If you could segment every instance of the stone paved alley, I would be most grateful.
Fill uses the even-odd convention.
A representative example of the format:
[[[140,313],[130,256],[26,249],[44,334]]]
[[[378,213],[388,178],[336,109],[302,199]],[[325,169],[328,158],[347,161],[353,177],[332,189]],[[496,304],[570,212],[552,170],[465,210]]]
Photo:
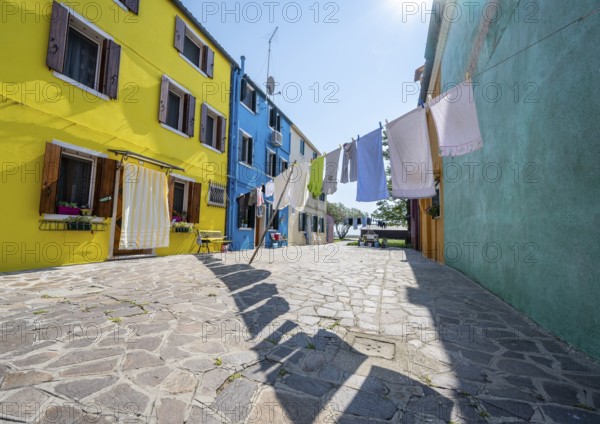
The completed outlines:
[[[178,423],[422,423],[600,423],[600,368],[539,328],[491,294],[452,269],[425,260],[415,251],[362,249],[344,246],[310,247],[266,252],[251,268],[240,254],[168,257],[70,267],[0,276],[1,341],[0,346],[0,421],[63,423]]]

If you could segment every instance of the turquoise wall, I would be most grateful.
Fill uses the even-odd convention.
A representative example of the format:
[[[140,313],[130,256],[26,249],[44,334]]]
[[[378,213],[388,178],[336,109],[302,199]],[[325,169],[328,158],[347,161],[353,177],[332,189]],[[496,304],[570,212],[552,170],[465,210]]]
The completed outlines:
[[[600,360],[600,115],[600,55],[597,50],[600,39],[600,12],[574,25],[476,78],[475,96],[484,143],[484,149],[462,157],[445,159],[445,258],[447,264],[461,271],[501,297],[551,332]],[[561,0],[517,1],[501,1],[502,18],[491,25],[478,62],[477,74],[597,7],[598,0],[579,0],[572,2]],[[464,80],[470,53],[479,25],[479,19],[469,20],[467,2],[459,1],[464,15],[451,26],[442,64],[442,85]],[[483,9],[475,8],[475,16],[480,17]]]

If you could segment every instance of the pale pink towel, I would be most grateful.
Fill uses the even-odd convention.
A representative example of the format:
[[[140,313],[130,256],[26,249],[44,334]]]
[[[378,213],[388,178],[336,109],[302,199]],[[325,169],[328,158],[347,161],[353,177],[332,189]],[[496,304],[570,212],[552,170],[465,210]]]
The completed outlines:
[[[429,104],[434,120],[438,135],[439,142],[440,156],[444,157],[451,156],[460,156],[481,149],[483,146],[473,91],[471,83],[465,82],[439,96]]]

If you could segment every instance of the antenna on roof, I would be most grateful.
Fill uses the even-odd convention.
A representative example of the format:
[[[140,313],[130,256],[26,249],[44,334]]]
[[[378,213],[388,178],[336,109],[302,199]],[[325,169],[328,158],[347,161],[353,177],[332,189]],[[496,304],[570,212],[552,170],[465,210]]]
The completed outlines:
[[[270,75],[270,68],[271,50],[271,46],[273,39],[278,31],[278,27],[276,27],[268,42],[269,46],[268,53],[267,78],[267,86],[266,84],[267,93],[272,96],[274,92],[275,86],[275,82],[274,78]]]

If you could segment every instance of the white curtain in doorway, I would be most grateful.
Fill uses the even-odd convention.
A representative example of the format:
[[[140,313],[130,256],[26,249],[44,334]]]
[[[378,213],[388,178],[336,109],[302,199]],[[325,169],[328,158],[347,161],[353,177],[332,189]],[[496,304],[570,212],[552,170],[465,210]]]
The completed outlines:
[[[122,226],[119,249],[124,250],[143,250],[169,246],[170,224],[168,197],[168,182],[165,174],[132,164],[126,164],[123,175],[123,207]]]

